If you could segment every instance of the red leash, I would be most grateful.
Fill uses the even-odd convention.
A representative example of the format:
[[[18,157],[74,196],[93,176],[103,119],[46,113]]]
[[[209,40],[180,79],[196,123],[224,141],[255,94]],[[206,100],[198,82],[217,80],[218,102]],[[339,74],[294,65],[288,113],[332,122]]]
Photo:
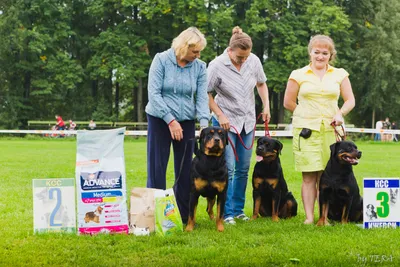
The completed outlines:
[[[243,139],[242,139],[240,134],[236,128],[237,127],[231,126],[230,127],[231,129],[232,127],[235,131],[238,137],[240,142],[246,150],[251,150],[254,144],[255,134],[257,121],[259,120],[262,115],[262,113],[260,113],[256,119],[256,123],[255,123],[253,131],[252,142],[250,147],[246,147],[246,146],[244,143]],[[235,147],[232,142],[228,135],[228,140],[232,147],[233,151],[235,155],[236,161],[239,161]],[[268,125],[268,120],[264,121],[265,129],[265,136],[271,137],[270,136]]]
[[[343,135],[342,135],[338,132],[334,123],[333,121],[331,124],[331,125],[333,128],[335,132],[335,137],[337,142],[342,141],[344,141],[346,138],[346,133],[344,128],[343,125],[340,125],[341,129],[342,129]]]

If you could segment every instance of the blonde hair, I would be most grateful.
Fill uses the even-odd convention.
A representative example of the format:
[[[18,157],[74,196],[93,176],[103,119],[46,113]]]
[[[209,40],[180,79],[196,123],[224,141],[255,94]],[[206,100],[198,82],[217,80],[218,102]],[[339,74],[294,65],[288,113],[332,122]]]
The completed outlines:
[[[207,44],[207,42],[203,34],[195,27],[189,27],[189,28],[183,31],[175,38],[174,39],[171,46],[175,51],[176,56],[181,59],[186,56],[189,47],[194,47],[200,49],[198,50],[203,50]]]
[[[249,35],[243,32],[241,28],[239,26],[235,26],[232,31],[232,37],[230,38],[229,47],[232,49],[238,48],[243,50],[247,50],[252,48],[252,41]]]
[[[319,44],[326,45],[329,50],[331,55],[329,61],[330,62],[335,60],[337,52],[335,48],[335,45],[333,41],[329,36],[323,35],[314,35],[310,40],[308,46],[308,53],[310,54],[313,47],[314,47]]]

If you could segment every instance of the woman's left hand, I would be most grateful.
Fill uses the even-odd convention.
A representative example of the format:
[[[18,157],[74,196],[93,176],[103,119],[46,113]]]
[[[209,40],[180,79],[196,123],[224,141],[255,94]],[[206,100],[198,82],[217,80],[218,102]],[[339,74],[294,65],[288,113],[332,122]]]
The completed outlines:
[[[333,123],[335,124],[333,125],[339,126],[343,124],[344,123],[344,119],[340,111],[333,117],[332,122]]]

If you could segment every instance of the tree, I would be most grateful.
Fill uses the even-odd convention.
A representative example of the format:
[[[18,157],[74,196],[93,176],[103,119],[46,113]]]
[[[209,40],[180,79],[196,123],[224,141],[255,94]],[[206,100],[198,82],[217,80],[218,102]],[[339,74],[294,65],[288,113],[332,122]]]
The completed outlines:
[[[354,31],[356,35],[354,63],[351,70],[355,74],[352,80],[357,102],[353,117],[354,116],[360,125],[370,125],[375,128],[375,121],[388,116],[393,118],[399,117],[400,113],[397,107],[400,102],[400,89],[397,85],[397,79],[400,69],[400,19],[398,15],[400,11],[400,2],[393,0],[383,1],[363,0],[359,9],[351,13]],[[371,113],[371,116],[364,116]]]
[[[15,120],[7,123],[9,127],[26,127],[27,121],[30,117],[40,118],[55,110],[49,106],[58,104],[62,107],[63,96],[81,81],[81,66],[72,59],[65,46],[73,32],[70,31],[69,24],[70,13],[68,14],[63,1],[38,0],[28,1],[17,0],[4,12],[0,19],[0,35],[8,38],[3,38],[0,53],[0,61],[3,68],[2,75],[7,82],[4,91],[8,100],[6,110],[10,110]]]

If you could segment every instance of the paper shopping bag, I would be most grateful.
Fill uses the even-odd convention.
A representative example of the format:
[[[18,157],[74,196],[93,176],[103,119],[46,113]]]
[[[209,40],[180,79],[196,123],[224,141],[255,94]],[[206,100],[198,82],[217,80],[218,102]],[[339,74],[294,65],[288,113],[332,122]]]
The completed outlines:
[[[164,191],[160,189],[146,188],[134,187],[136,188],[132,188],[130,198],[130,229],[132,233],[140,233],[148,231],[152,233],[155,229],[155,202],[154,193],[157,191]]]

